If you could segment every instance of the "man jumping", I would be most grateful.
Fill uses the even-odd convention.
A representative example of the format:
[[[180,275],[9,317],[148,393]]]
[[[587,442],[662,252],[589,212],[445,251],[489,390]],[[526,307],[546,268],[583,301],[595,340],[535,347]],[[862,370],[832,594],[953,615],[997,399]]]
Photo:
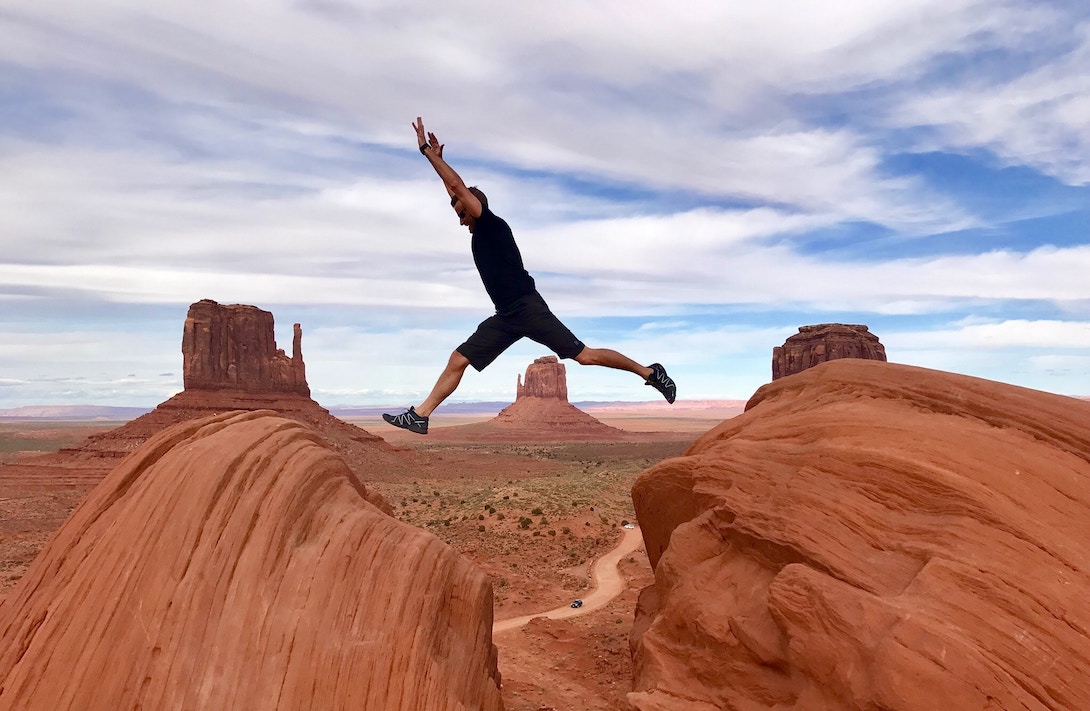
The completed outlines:
[[[553,314],[537,290],[533,279],[524,267],[520,253],[508,224],[489,210],[486,195],[476,187],[467,187],[461,178],[442,158],[443,147],[432,132],[426,134],[422,120],[419,116],[414,124],[420,152],[426,157],[446,186],[452,206],[460,221],[470,232],[473,258],[485,288],[496,308],[496,313],[481,323],[467,341],[456,348],[428,397],[418,406],[396,415],[384,414],[385,422],[421,434],[427,434],[429,418],[436,407],[455,391],[468,364],[480,372],[519,339],[527,337],[549,348],[562,358],[570,358],[583,365],[599,365],[635,373],[662,394],[669,403],[675,402],[676,386],[661,364],[642,365],[614,350],[587,347]]]

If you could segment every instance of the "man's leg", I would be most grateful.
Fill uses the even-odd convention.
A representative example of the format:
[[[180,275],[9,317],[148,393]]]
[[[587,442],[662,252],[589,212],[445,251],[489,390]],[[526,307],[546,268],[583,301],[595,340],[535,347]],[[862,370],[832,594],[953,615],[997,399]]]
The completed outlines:
[[[429,417],[434,410],[438,406],[457,389],[466,368],[471,362],[456,349],[451,355],[445,368],[439,377],[431,392],[428,396],[414,412],[423,417]]]
[[[643,366],[624,355],[614,350],[597,348],[584,347],[573,359],[582,365],[597,365],[632,372],[638,375],[646,381],[652,375],[652,368]]]
[[[386,422],[400,428],[420,434],[427,434],[430,415],[438,405],[456,389],[466,368],[471,362],[457,350],[452,353],[444,370],[439,377],[429,396],[424,400],[419,409],[411,407],[406,411],[396,415],[384,413],[383,418]]]
[[[672,404],[676,397],[676,385],[666,372],[665,368],[660,364],[654,363],[650,366],[643,366],[615,350],[584,347],[580,352],[574,356],[574,360],[583,365],[598,365],[632,372],[644,379],[645,384],[653,387],[662,394],[667,401]]]
[[[523,330],[522,334],[549,348],[562,358],[571,358],[583,365],[598,365],[631,372],[640,376],[646,384],[653,387],[662,394],[671,405],[676,399],[676,386],[661,364],[655,363],[645,366],[614,350],[587,347],[553,314],[539,294],[535,298],[526,300],[517,316]]]

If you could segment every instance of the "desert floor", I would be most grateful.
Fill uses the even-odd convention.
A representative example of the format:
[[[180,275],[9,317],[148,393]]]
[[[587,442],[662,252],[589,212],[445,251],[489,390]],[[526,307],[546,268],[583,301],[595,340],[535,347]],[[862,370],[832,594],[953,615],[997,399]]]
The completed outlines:
[[[697,436],[739,411],[698,409],[667,413],[643,410],[591,413],[607,424],[633,432],[667,432],[671,436],[652,442],[489,444],[429,443],[427,438],[394,429],[374,418],[348,420],[400,446],[407,446],[452,464],[416,480],[383,481],[381,474],[366,482],[386,498],[401,521],[429,530],[482,568],[493,580],[496,621],[549,611],[591,594],[590,567],[623,539],[625,523],[635,522],[629,490],[639,473],[660,460],[682,454]],[[565,619],[535,618],[524,626],[495,633],[503,682],[503,698],[508,711],[623,709],[632,674],[628,640],[638,591],[654,580],[642,545],[620,559],[618,567],[624,583],[618,596],[600,608]],[[16,582],[42,546],[87,492],[88,485],[78,480],[20,482],[4,476],[0,466],[0,597]],[[91,433],[109,429],[118,423],[47,423],[0,421],[0,462],[78,444]],[[446,417],[432,426],[451,426],[489,419],[485,416]],[[513,462],[509,467],[491,466],[498,460]]]

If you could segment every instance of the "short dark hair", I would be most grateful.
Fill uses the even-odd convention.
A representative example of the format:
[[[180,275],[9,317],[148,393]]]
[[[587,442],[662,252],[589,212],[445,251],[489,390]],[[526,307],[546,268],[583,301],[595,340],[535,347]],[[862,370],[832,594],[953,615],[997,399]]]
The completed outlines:
[[[486,195],[476,186],[468,187],[469,192],[473,194],[480,202],[483,208],[488,208],[488,200]],[[458,197],[455,195],[451,197],[451,203],[452,207],[458,200]]]
[[[467,189],[476,196],[482,205],[483,209],[488,207],[488,200],[485,194],[476,186],[472,186]]]

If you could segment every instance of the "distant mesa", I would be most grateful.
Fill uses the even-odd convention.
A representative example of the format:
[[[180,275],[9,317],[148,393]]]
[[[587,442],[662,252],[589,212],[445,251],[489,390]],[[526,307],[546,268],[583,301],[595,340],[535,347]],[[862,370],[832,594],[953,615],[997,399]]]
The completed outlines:
[[[902,365],[842,357],[761,387],[749,401],[746,412],[705,433],[682,457],[665,460],[641,474],[633,488],[633,501],[656,581],[640,594],[632,636],[635,690],[627,697],[633,709],[663,711],[729,708],[762,709],[1090,709],[1090,402],[984,380]]]
[[[76,509],[0,604],[0,708],[27,711],[142,709],[222,709],[260,711],[270,709],[502,711],[496,648],[492,643],[492,588],[486,575],[432,534],[393,519],[382,497],[370,491],[313,429],[268,411],[225,413],[177,424],[155,435],[116,467]]]
[[[358,454],[361,447],[372,451],[392,449],[383,439],[333,416],[310,397],[302,354],[302,332],[300,324],[294,324],[293,353],[289,359],[275,344],[273,314],[251,305],[225,305],[206,299],[190,305],[183,332],[182,349],[185,390],[162,403],[151,412],[103,435],[92,437],[82,449],[119,459],[153,434],[181,421],[232,410],[271,410],[309,425],[336,443],[339,450],[349,455]]]
[[[282,349],[276,349],[273,314],[250,305],[222,305],[212,300],[205,299],[191,305],[185,323],[182,343],[184,390],[235,390],[265,393],[289,392],[309,396],[301,347],[301,324],[294,324],[293,350],[290,359]]]
[[[80,447],[21,461],[20,466],[83,469],[90,478],[100,477],[151,436],[171,426],[184,421],[234,410],[270,410],[314,428],[357,470],[382,462],[389,470],[405,470],[413,454],[394,448],[378,436],[336,418],[311,398],[302,353],[302,328],[295,323],[291,358],[275,346],[273,314],[251,305],[225,305],[206,299],[190,305],[184,324],[182,342],[184,390],[160,404],[153,410],[110,431],[90,437]]]
[[[517,376],[516,395],[516,400],[533,397],[568,402],[568,394],[566,380],[566,369],[564,364],[560,363],[556,356],[538,357],[526,370],[524,383],[521,375]]]
[[[772,380],[796,374],[821,363],[842,358],[853,358],[886,362],[885,349],[875,334],[871,333],[866,325],[851,325],[832,323],[815,325],[801,326],[798,333],[788,338],[782,346],[774,347],[772,361]]]

